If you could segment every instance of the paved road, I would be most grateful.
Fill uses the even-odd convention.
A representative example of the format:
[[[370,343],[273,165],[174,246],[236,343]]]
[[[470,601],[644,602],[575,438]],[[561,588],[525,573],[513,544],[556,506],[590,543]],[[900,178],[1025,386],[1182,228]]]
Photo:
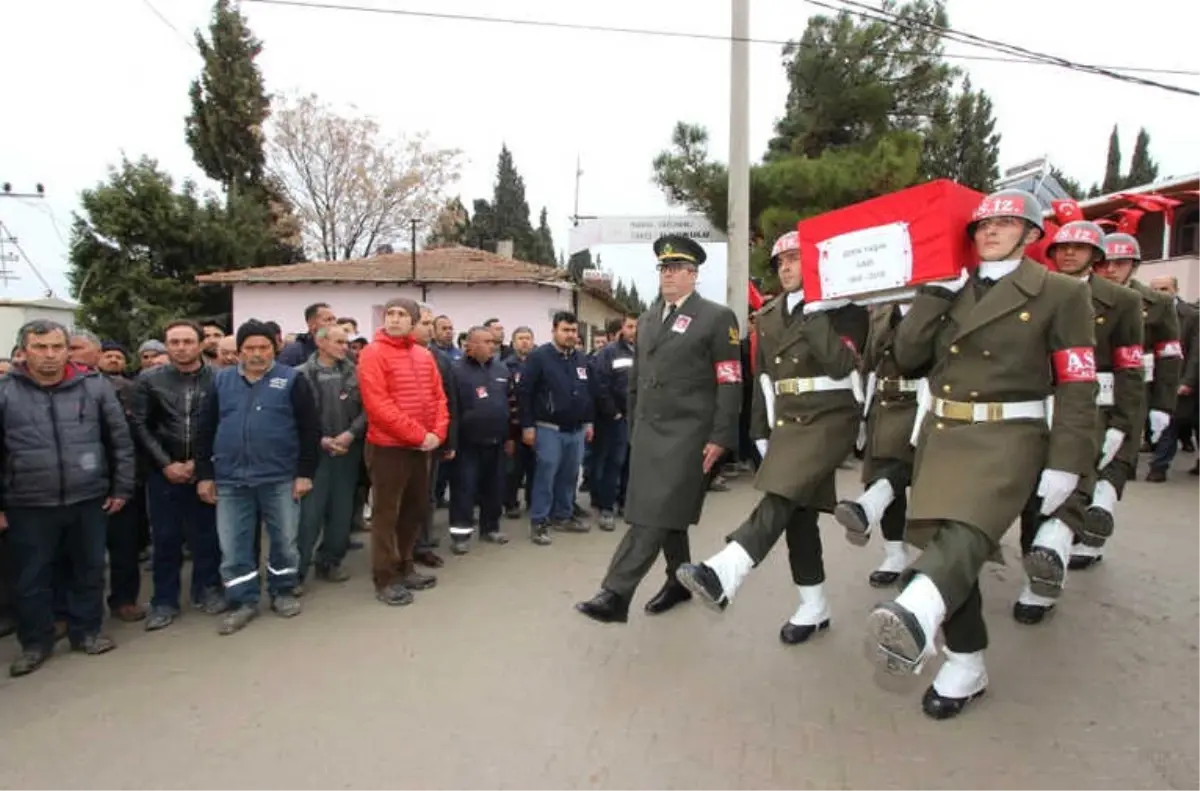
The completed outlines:
[[[744,586],[734,607],[720,616],[691,603],[657,620],[639,614],[625,627],[596,625],[571,611],[573,602],[592,593],[617,539],[613,534],[563,535],[551,549],[525,543],[485,548],[449,564],[438,586],[408,608],[389,610],[371,598],[363,553],[354,553],[355,580],[342,587],[317,586],[300,618],[286,623],[266,615],[240,635],[219,639],[212,619],[193,613],[168,631],[149,635],[134,626],[113,625],[121,649],[102,658],[60,654],[32,677],[0,681],[0,788],[370,788],[862,788],[1198,788],[1198,584],[1197,480],[1183,474],[1184,456],[1171,483],[1130,487],[1114,550],[1101,567],[1075,576],[1054,620],[1036,628],[1016,625],[1007,614],[1020,580],[1011,536],[1008,566],[987,569],[983,586],[992,635],[990,695],[959,721],[937,723],[919,712],[920,688],[905,697],[877,690],[861,650],[864,615],[879,596],[865,582],[879,548],[850,548],[833,522],[824,522],[834,629],[810,645],[786,648],[777,641],[778,627],[796,606],[783,552],[776,552]],[[692,540],[697,556],[706,556],[755,502],[753,490],[739,482],[731,492],[714,496]],[[663,573],[659,566],[640,592],[638,605],[655,592]],[[0,658],[16,650],[11,638],[0,643]],[[842,491],[854,491],[854,473],[845,472]]]

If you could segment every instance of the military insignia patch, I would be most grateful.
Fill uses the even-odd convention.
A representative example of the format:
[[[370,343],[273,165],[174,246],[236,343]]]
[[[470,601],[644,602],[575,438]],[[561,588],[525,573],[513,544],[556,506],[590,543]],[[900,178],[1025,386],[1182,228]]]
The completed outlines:
[[[738,331],[736,327],[730,327],[728,331],[729,335],[729,341],[731,345],[736,346],[740,345],[740,340]]]

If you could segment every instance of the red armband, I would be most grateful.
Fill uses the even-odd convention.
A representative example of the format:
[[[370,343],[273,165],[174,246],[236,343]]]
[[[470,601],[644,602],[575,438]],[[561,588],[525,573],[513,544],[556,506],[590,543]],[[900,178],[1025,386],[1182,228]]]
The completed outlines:
[[[1097,377],[1094,351],[1094,347],[1073,347],[1053,352],[1052,358],[1056,381],[1060,384],[1082,382],[1095,382]]]
[[[1142,347],[1137,345],[1123,346],[1114,348],[1113,353],[1113,368],[1116,370],[1125,370],[1142,369],[1143,365],[1142,359],[1143,355]]]
[[[1170,340],[1158,343],[1154,347],[1155,357],[1160,358],[1182,357],[1182,350],[1180,340]]]
[[[729,361],[720,361],[715,363],[714,367],[716,379],[718,384],[736,384],[742,382],[742,369],[740,361],[734,360]]]
[[[855,343],[853,339],[848,336],[840,336],[842,343],[849,349],[857,355],[857,348]]]

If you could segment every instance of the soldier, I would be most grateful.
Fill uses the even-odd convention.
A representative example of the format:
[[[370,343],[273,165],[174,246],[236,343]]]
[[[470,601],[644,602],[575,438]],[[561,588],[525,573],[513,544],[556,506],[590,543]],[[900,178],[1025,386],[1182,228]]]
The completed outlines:
[[[1076,534],[1072,556],[1083,546],[1100,547],[1114,530],[1110,511],[1097,510],[1108,518],[1085,518],[1085,508],[1098,494],[1102,503],[1112,504],[1117,499],[1132,468],[1127,459],[1136,457],[1144,411],[1145,389],[1142,382],[1142,354],[1143,336],[1138,295],[1093,275],[1093,267],[1099,268],[1105,257],[1102,229],[1093,222],[1079,221],[1064,224],[1046,250],[1060,273],[1088,283],[1094,315],[1095,353],[1098,387],[1096,403],[1099,410],[1096,435],[1099,458],[1095,465],[1086,470],[1079,488],[1055,514],[1073,528]],[[1056,597],[1037,594],[1027,577],[1022,592],[1013,607],[1013,616],[1019,623],[1038,624],[1054,608]],[[1036,497],[1021,516],[1021,542],[1024,553],[1030,551],[1039,524]]]
[[[1043,236],[1042,210],[1035,196],[1008,188],[985,198],[966,227],[981,263],[973,276],[964,271],[956,279],[920,287],[911,310],[897,329],[892,352],[901,371],[910,376],[927,370],[932,399],[920,424],[906,538],[925,552],[901,575],[902,590],[895,600],[877,605],[868,618],[869,645],[882,672],[913,677],[936,651],[936,633],[944,631],[946,660],[922,699],[923,712],[935,719],[953,717],[986,691],[987,677],[983,654],[988,642],[978,578],[985,562],[999,556],[1000,540],[1035,492],[1041,499],[1040,513],[1053,514],[1076,488],[1082,471],[1095,463],[1095,388],[1093,318],[1086,285],[1022,258],[1023,248]],[[1033,579],[1053,574],[1055,561],[1065,566],[1073,533],[1060,519],[1045,520],[1025,561]],[[1054,395],[1053,422],[1047,431],[1047,398]]]
[[[680,582],[709,606],[723,611],[753,567],[759,566],[780,537],[786,533],[792,577],[799,594],[799,607],[781,629],[780,638],[786,645],[802,643],[831,624],[823,585],[825,578],[818,522],[820,512],[831,513],[836,504],[835,472],[854,447],[861,416],[862,387],[856,370],[870,321],[866,309],[843,300],[804,302],[798,234],[793,231],[777,239],[770,258],[784,293],[762,309],[757,318],[757,383],[750,430],[764,458],[755,478],[755,487],[766,494],[750,515],[727,539],[727,547],[701,564],[683,564],[676,574]]]
[[[1148,410],[1151,444],[1156,443],[1169,424],[1176,405],[1182,366],[1182,350],[1178,317],[1170,299],[1133,278],[1141,262],[1140,244],[1132,235],[1114,232],[1104,237],[1105,260],[1095,265],[1097,274],[1111,282],[1129,287],[1141,297],[1144,329],[1142,361],[1146,391],[1144,410]],[[1090,533],[1113,532],[1113,509],[1123,493],[1124,482],[1135,477],[1142,430],[1147,418],[1140,418],[1128,438],[1129,444],[1119,452],[1120,466],[1114,469],[1110,478],[1098,482],[1086,515]],[[1074,546],[1069,568],[1076,570],[1088,569],[1103,558],[1103,546],[1078,545]]]
[[[908,564],[908,552],[904,542],[904,531],[907,508],[906,488],[911,484],[914,453],[912,442],[913,429],[918,407],[918,392],[924,384],[923,380],[903,377],[892,352],[897,325],[911,307],[911,303],[881,306],[873,312],[862,369],[869,372],[866,390],[866,431],[862,480],[867,489],[855,500],[841,501],[834,512],[835,518],[845,527],[847,540],[856,545],[866,545],[873,524],[881,524],[884,540],[884,560],[869,576],[869,583],[875,587],[887,587],[894,584]]]
[[[648,614],[661,614],[692,597],[675,579],[676,569],[691,559],[686,529],[699,521],[709,472],[726,450],[736,448],[742,377],[738,324],[732,311],[695,293],[697,274],[706,257],[703,247],[686,237],[663,236],[654,243],[660,282],[660,296],[639,319],[635,363],[629,375],[628,417],[631,440],[629,487],[624,516],[630,526],[617,548],[600,591],[590,600],[576,604],[576,610],[600,622],[626,622],[632,594],[662,550],[667,564],[667,583],[645,607]]]

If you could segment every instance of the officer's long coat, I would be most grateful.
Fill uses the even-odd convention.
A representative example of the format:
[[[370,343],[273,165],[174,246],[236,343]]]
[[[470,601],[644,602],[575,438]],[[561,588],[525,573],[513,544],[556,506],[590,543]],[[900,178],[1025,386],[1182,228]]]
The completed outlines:
[[[1142,352],[1144,340],[1141,300],[1136,292],[1093,275],[1088,280],[1091,293],[1096,341],[1095,356],[1097,372],[1111,372],[1113,376],[1113,406],[1099,409],[1097,424],[1097,454],[1100,450],[1107,428],[1117,428],[1125,434],[1125,440],[1117,456],[1131,464],[1136,462],[1146,411],[1146,391],[1140,359],[1134,360],[1128,350],[1135,349]]]
[[[767,375],[772,384],[786,379],[825,376],[838,380],[857,370],[860,352],[865,343],[870,318],[865,308],[855,305],[805,316],[799,304],[790,318],[786,314],[786,297],[781,295],[758,313],[757,373],[751,423],[752,438],[769,440],[768,452],[756,476],[755,487],[761,491],[780,495],[799,505],[830,512],[836,506],[835,472],[853,450],[863,409],[850,390],[818,392],[799,395],[777,395],[774,399],[775,425],[768,425],[761,375]]]
[[[1171,414],[1175,411],[1183,364],[1180,328],[1178,316],[1171,297],[1155,291],[1139,281],[1131,279],[1127,285],[1142,297],[1144,328],[1144,354],[1153,361],[1153,380],[1149,384],[1147,396],[1147,409],[1161,411]]]
[[[923,548],[943,519],[973,525],[997,544],[1035,492],[1043,468],[1080,474],[1094,464],[1096,449],[1096,386],[1093,367],[1094,321],[1089,291],[1083,282],[1050,271],[1026,258],[1013,273],[997,281],[979,301],[972,281],[954,296],[938,288],[923,287],[896,333],[893,355],[907,375],[918,375],[930,365],[929,380],[933,396],[964,402],[1042,401],[1054,395],[1053,428],[1043,418],[973,423],[940,418],[931,412],[924,419],[918,443],[906,540]]]
[[[703,449],[710,442],[728,450],[737,449],[742,385],[739,332],[736,317],[730,309],[692,293],[664,325],[662,315],[665,303],[657,299],[639,319],[635,361],[629,377],[630,465],[625,518],[631,524],[682,530],[699,521],[708,481],[703,469]]]
[[[863,372],[876,374],[877,384],[867,417],[866,444],[864,449],[863,482],[869,484],[878,476],[882,462],[889,460],[912,464],[915,455],[911,437],[918,406],[916,393],[890,393],[885,390],[885,381],[916,378],[903,375],[894,358],[893,349],[896,327],[901,319],[900,305],[886,305],[876,309],[871,317],[870,329],[863,357]]]

